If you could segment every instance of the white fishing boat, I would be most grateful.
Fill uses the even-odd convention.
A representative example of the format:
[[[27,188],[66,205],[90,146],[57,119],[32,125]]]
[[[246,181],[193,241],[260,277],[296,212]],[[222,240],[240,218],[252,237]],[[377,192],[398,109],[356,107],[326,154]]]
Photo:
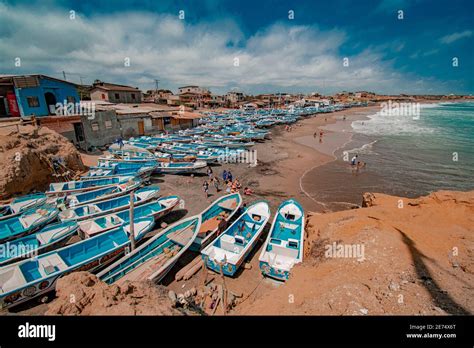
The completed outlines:
[[[27,209],[45,204],[47,200],[47,196],[43,193],[35,193],[37,194],[32,194],[15,198],[8,204],[0,206],[0,220],[8,219],[8,218],[16,216],[20,214]]]
[[[270,209],[268,203],[264,201],[258,201],[249,206],[235,221],[235,222],[206,247],[201,252],[203,260],[208,268],[218,273],[222,273],[228,276],[234,276],[239,268],[255,246],[259,239],[270,217]]]
[[[59,217],[60,221],[67,221],[72,220],[79,221],[94,218],[99,216],[113,213],[127,209],[130,205],[130,195],[125,195],[119,197],[71,208],[60,212]],[[138,206],[158,197],[159,195],[159,186],[149,186],[137,190],[133,194],[134,204]]]
[[[120,226],[130,222],[130,209],[127,209],[120,212],[82,221],[79,222],[79,234],[83,240],[98,234]],[[144,204],[134,208],[134,219],[151,217],[155,219],[155,221],[171,212],[180,202],[180,198],[177,196],[167,196]]]
[[[291,199],[284,202],[280,205],[273,221],[272,226],[261,252],[259,259],[259,264],[263,275],[282,281],[286,281],[289,277],[291,268],[296,264],[302,262],[304,250],[303,248],[305,220],[303,207],[295,200]]]
[[[32,299],[55,289],[56,282],[61,277],[75,271],[87,271],[94,272],[112,262],[123,254],[130,245],[130,225],[126,225],[96,236],[29,259],[23,260],[0,268],[0,308],[8,308]],[[154,227],[154,218],[135,220],[134,227],[135,241],[139,241]]]

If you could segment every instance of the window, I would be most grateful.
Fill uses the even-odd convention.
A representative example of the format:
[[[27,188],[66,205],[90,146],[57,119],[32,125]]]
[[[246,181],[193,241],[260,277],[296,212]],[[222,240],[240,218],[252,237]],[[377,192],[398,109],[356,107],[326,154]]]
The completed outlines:
[[[106,95],[102,93],[102,99],[106,100],[104,99],[106,99]]]
[[[105,128],[108,129],[112,128],[112,124],[111,120],[106,120],[105,123]]]
[[[38,97],[32,96],[34,97],[27,97],[27,102],[29,107],[39,107],[39,101]]]
[[[67,102],[70,103],[75,103],[76,101],[74,96],[67,96]]]
[[[119,99],[120,98],[119,93],[115,93],[115,99]]]
[[[99,131],[99,124],[97,122],[93,122],[91,125],[93,131]]]
[[[167,125],[171,123],[171,118],[169,117],[164,117],[163,119],[164,125]]]
[[[133,93],[132,92],[131,97],[134,101],[135,99],[135,94]]]

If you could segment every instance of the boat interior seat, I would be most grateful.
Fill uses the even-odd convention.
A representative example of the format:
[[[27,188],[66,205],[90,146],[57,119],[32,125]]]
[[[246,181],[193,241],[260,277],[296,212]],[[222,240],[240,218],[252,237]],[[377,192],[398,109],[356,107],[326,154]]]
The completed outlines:
[[[30,214],[25,216],[20,217],[19,220],[24,229],[28,229],[30,227],[38,220],[42,217],[42,214],[35,212],[34,214]]]
[[[224,233],[220,239],[220,245],[221,249],[232,252],[233,253],[239,254],[243,249],[246,241],[244,240],[246,239],[241,236],[232,236]]]
[[[28,283],[25,277],[21,271],[19,267],[12,267],[5,272],[0,273],[0,293],[5,293],[14,289],[23,284]]]
[[[49,230],[51,231],[36,234],[36,237],[37,239],[40,243],[42,245],[48,244],[52,239],[52,238],[56,233],[57,232],[55,229]]]
[[[271,244],[272,247],[271,252],[276,255],[290,258],[295,260],[298,256],[299,251],[298,249],[294,249],[288,248],[284,246],[275,244]]]
[[[46,276],[52,273],[65,270],[67,267],[67,265],[58,254],[52,254],[48,256],[38,260],[40,272]]]
[[[301,225],[289,223],[284,222],[280,222],[280,226],[281,228],[285,228],[291,230],[295,230]]]

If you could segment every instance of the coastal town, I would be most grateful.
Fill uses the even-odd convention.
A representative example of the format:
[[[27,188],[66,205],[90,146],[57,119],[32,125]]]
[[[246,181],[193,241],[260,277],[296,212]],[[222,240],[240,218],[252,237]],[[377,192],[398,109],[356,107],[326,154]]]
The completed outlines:
[[[353,216],[335,219],[367,220],[379,209],[389,209],[395,197],[361,194],[359,202],[332,208],[304,189],[307,173],[336,159],[335,153],[348,142],[351,122],[365,120],[387,103],[391,108],[443,101],[468,101],[470,96],[387,96],[366,92],[343,92],[330,96],[314,93],[307,95],[280,93],[253,96],[234,91],[218,97],[205,88],[191,85],[180,87],[177,93],[162,89],[142,91],[135,87],[97,81],[89,87],[44,75],[1,75],[3,105],[1,123],[3,176],[0,189],[4,202],[0,224],[3,247],[1,256],[2,306],[7,310],[25,314],[132,314],[202,314],[206,315],[292,313],[378,314],[388,311],[401,314],[432,313],[432,307],[423,299],[418,305],[393,307],[389,298],[378,305],[360,304],[343,310],[337,306],[304,309],[301,305],[288,307],[281,303],[276,313],[267,294],[285,297],[288,290],[313,278],[312,266],[324,253],[336,265],[339,256],[370,267],[383,261],[366,256],[365,248],[371,243],[342,238],[347,244],[336,242],[334,231],[328,235],[324,223],[340,213]],[[348,173],[364,176],[366,160],[353,152],[347,160]],[[385,274],[383,282],[393,290],[407,283],[406,276],[399,280]],[[444,194],[435,206],[422,210],[421,220],[449,201],[451,196]],[[148,293],[143,300],[125,309],[120,304],[131,303],[128,293]],[[117,284],[120,295],[110,303],[111,284]],[[444,310],[463,314],[463,306],[450,304]],[[465,193],[466,209],[473,209],[471,196]],[[72,292],[81,305],[69,301]],[[93,243],[99,243],[101,249],[93,252]],[[46,268],[36,268],[35,258]],[[106,244],[110,238],[119,248]],[[348,230],[344,228],[337,235],[343,236]],[[160,305],[151,305],[149,301],[159,301]],[[276,254],[282,260],[275,264]]]
[[[151,89],[144,92],[136,87],[104,82],[97,80],[91,85],[81,85],[66,80],[44,75],[0,75],[0,124],[7,124],[19,118],[26,119],[34,117],[40,125],[56,131],[71,141],[79,149],[90,153],[97,149],[104,149],[118,138],[126,138],[171,132],[191,128],[199,125],[199,119],[206,117],[206,113],[233,110],[268,110],[281,108],[324,107],[330,110],[355,106],[365,106],[387,101],[415,103],[422,100],[457,100],[464,97],[455,95],[441,96],[378,95],[372,92],[342,92],[328,97],[315,92],[308,95],[282,93],[264,94],[253,96],[239,91],[230,91],[224,95],[216,95],[206,88],[192,85],[180,87],[176,93],[166,89]]]

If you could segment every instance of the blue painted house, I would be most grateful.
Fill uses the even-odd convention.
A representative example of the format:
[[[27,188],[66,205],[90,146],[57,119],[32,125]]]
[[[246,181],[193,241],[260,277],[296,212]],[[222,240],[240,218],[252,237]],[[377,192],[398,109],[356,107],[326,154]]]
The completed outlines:
[[[0,116],[42,116],[55,115],[56,103],[79,103],[80,99],[76,84],[66,81],[43,75],[0,75],[0,81],[4,88],[0,92],[0,98],[4,98],[2,105],[0,107]]]

